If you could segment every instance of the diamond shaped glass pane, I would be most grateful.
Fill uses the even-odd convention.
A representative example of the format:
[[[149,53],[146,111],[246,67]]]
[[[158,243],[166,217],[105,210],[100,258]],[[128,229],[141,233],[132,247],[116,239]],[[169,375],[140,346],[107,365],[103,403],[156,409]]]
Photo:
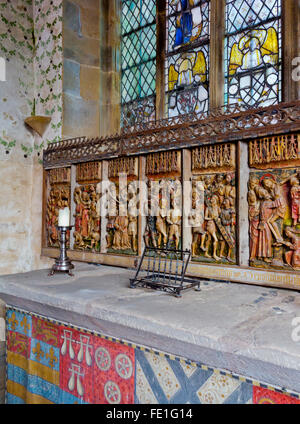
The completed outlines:
[[[124,103],[128,102],[133,99],[139,97],[140,85],[140,72],[137,66],[123,72],[122,77],[122,103]]]
[[[137,29],[140,25],[140,19],[141,21],[140,14],[140,0],[123,0],[122,3],[122,34],[125,34]]]
[[[277,18],[281,16],[281,0],[227,0],[226,5],[226,32],[231,33],[236,31],[240,31],[251,26],[255,26],[261,22]]]
[[[141,50],[140,54],[141,58],[141,62],[144,62],[150,59],[154,59],[156,56],[156,37],[155,35],[156,27],[154,24],[153,26],[149,26],[141,30],[140,37],[140,42]]]
[[[122,44],[122,68],[123,70],[134,65],[139,63],[141,59],[140,54],[140,32],[134,32],[127,36],[123,37]]]
[[[141,97],[145,97],[151,95],[155,93],[156,81],[155,77],[156,69],[156,61],[151,61],[141,65]]]

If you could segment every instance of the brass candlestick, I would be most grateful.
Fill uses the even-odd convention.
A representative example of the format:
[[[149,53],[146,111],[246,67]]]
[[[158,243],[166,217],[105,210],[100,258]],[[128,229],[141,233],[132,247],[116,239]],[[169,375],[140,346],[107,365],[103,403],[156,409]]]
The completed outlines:
[[[49,274],[49,276],[53,276],[55,272],[64,272],[68,273],[69,276],[74,276],[74,274],[70,271],[75,268],[74,267],[67,255],[66,250],[67,252],[66,243],[66,235],[67,231],[72,229],[75,226],[59,226],[57,227],[60,233],[60,256],[59,258],[55,260],[55,263],[52,268]]]

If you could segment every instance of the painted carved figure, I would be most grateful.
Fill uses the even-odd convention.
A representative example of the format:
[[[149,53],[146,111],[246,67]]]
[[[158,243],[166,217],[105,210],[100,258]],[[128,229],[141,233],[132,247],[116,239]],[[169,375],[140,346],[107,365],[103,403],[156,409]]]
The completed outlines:
[[[295,269],[300,269],[300,231],[295,229],[295,228],[290,227],[286,227],[285,232],[286,236],[293,242],[286,242],[286,245],[292,250],[290,250],[285,253],[285,257],[286,263],[290,266]]]
[[[167,223],[168,207],[168,203],[166,199],[162,198],[160,204],[160,208],[158,216],[156,218],[156,227],[158,234],[158,247],[166,247],[168,240]],[[162,244],[163,241],[163,246]]]
[[[250,176],[249,183],[248,197],[250,233],[250,263],[255,266],[273,266],[281,268],[285,266],[290,266],[296,269],[299,267],[298,260],[299,215],[300,207],[300,188],[298,172],[288,170],[283,172],[279,170],[275,170],[272,174],[263,174],[263,172],[254,173]],[[287,251],[288,248],[292,249]]]
[[[130,244],[128,232],[129,220],[127,216],[117,216],[114,223],[114,229],[115,229],[112,247],[113,250],[124,250],[131,249],[131,244]]]
[[[230,262],[235,262],[231,257],[233,248],[235,243],[234,240],[235,213],[235,210],[231,207],[231,203],[229,198],[225,198],[222,207],[220,217],[221,222],[223,229],[224,227],[225,232],[221,241],[220,254],[220,258],[225,258],[224,252],[226,243],[228,246],[227,260]]]
[[[89,185],[76,187],[74,191],[75,213],[74,215],[75,219],[74,244],[74,248],[77,250],[88,250],[99,251],[100,247],[100,214],[98,208],[98,203],[100,196],[100,194],[96,192],[96,187],[91,184]]]
[[[251,177],[249,181],[248,203],[249,207],[250,237],[250,261],[254,260],[257,256],[258,251],[259,225],[260,206],[260,202],[257,196],[257,190],[259,187],[259,179],[255,177]]]
[[[272,240],[271,219],[274,214],[274,210],[276,207],[276,202],[272,200],[270,193],[266,190],[261,187],[258,191],[258,195],[260,200],[260,210],[259,223],[258,230],[259,228],[258,247],[258,257],[266,262],[272,262],[273,255],[272,246]]]
[[[295,176],[294,176],[290,179],[291,191],[290,189],[291,203],[292,217],[293,221],[293,225],[296,226],[299,222],[300,224],[300,188],[299,179]]]
[[[202,182],[202,188],[204,191],[201,202],[197,205],[196,209],[204,208],[204,225],[201,225],[201,214],[199,214],[198,223],[196,226],[196,213],[194,217],[192,247],[192,256],[197,259],[200,258],[207,258],[209,262],[235,262],[235,242],[236,210],[235,206],[236,198],[236,194],[234,173],[221,173],[196,177],[196,180]],[[193,202],[193,209],[195,204]]]
[[[205,257],[209,258],[212,256],[208,252],[208,247],[212,238],[213,242],[213,253],[212,257],[217,261],[221,260],[217,255],[217,249],[219,241],[217,235],[216,219],[219,219],[220,214],[221,210],[218,204],[218,195],[213,195],[207,206],[205,213],[206,229],[207,241],[206,246]]]
[[[262,186],[268,191],[272,199],[276,202],[276,206],[274,210],[272,215],[269,220],[270,228],[278,244],[282,244],[283,240],[280,230],[277,224],[277,219],[283,219],[285,215],[287,208],[286,200],[283,195],[281,186],[275,182],[272,177],[267,176],[262,182]]]

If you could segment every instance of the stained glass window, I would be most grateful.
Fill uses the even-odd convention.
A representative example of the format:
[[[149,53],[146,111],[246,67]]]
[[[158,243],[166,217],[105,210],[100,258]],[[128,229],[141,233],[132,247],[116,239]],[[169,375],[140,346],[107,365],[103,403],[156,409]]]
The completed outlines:
[[[245,107],[260,107],[275,104],[281,101],[281,0],[226,0],[226,32],[225,55],[225,104],[239,104]]]
[[[187,113],[196,112],[196,113],[208,111],[209,95],[209,83],[208,79],[209,71],[210,0],[167,0],[167,37],[166,70],[166,95],[168,116],[173,117]]]
[[[122,124],[131,126],[137,123],[155,119],[155,99],[156,77],[156,0],[122,0],[122,70],[121,91],[122,113]]]

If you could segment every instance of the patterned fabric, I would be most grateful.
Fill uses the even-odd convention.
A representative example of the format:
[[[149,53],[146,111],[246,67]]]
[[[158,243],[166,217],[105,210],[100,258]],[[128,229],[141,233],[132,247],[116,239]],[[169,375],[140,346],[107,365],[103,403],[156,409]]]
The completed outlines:
[[[54,321],[8,307],[6,317],[7,363],[6,400],[8,404],[186,404],[208,404],[295,403],[300,403],[300,395],[288,393],[233,374],[139,346]]]
[[[134,351],[131,347],[123,346],[66,326],[48,322],[44,319],[8,309],[7,316],[7,403],[24,403],[85,404],[116,404],[120,403],[129,404],[134,402],[134,382],[135,378]]]
[[[300,404],[300,400],[298,400],[293,397],[274,392],[274,391],[266,389],[259,387],[254,387],[253,392],[253,403],[256,404]]]

